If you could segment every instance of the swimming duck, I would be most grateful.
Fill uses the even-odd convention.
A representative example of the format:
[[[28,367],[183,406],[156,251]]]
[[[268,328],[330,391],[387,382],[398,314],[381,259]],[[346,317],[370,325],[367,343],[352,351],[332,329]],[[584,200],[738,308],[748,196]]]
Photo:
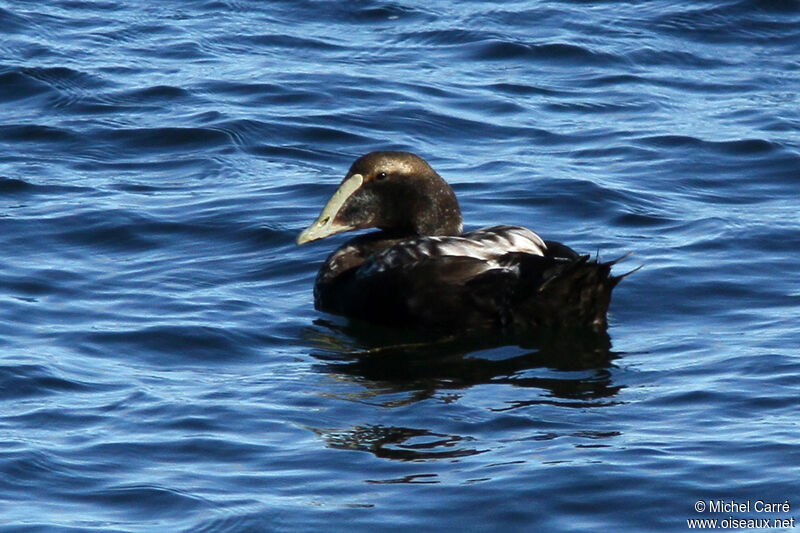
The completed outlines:
[[[355,229],[376,228],[380,231],[364,234],[347,241],[327,257],[317,276],[314,289],[315,308],[321,311],[388,325],[422,327],[448,331],[481,330],[516,332],[564,326],[604,329],[612,290],[622,277],[609,273],[614,262],[604,262],[579,254],[564,244],[544,240],[531,230],[520,226],[500,225],[463,233],[461,212],[454,191],[421,157],[409,152],[383,151],[368,153],[357,159],[315,222],[297,236],[297,245]]]

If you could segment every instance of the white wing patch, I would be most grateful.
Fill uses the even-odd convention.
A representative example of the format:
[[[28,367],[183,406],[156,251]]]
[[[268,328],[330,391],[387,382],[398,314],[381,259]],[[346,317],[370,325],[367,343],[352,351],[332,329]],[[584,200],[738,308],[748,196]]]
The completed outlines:
[[[370,260],[370,265],[366,267],[369,272],[379,272],[415,263],[423,259],[437,257],[467,257],[483,261],[488,269],[503,268],[496,260],[507,253],[518,252],[543,256],[547,248],[543,240],[531,230],[517,226],[494,226],[481,229],[458,236],[426,236],[412,239],[397,244],[382,252]]]

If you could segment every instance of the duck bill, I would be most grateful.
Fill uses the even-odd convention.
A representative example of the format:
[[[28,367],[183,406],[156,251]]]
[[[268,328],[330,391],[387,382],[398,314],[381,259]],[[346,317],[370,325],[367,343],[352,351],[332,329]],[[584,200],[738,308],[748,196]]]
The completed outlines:
[[[327,203],[316,221],[299,234],[296,241],[298,245],[317,240],[336,234],[356,229],[356,227],[345,224],[334,222],[339,211],[348,199],[360,188],[363,183],[364,179],[361,174],[354,174],[343,182]]]

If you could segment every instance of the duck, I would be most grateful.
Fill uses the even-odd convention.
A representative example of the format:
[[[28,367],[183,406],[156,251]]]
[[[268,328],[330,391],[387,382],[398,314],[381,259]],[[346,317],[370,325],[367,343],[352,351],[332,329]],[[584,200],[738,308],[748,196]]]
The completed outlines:
[[[611,275],[611,267],[619,260],[604,262],[579,253],[562,243],[544,239],[528,228],[512,225],[500,225],[464,232],[461,210],[453,189],[422,157],[407,151],[375,151],[357,158],[315,221],[296,237],[298,246],[344,232],[372,228],[376,230],[355,236],[330,253],[317,274],[313,290],[316,310],[389,327],[414,327],[454,333],[460,331],[524,333],[545,328],[578,327],[605,331],[612,290],[624,276]]]

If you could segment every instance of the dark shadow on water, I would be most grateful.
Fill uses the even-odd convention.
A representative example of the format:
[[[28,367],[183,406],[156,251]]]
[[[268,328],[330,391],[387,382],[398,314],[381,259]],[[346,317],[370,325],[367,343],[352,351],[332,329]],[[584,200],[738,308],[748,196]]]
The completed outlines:
[[[363,386],[363,392],[347,395],[353,401],[389,408],[407,405],[434,398],[442,402],[457,401],[462,390],[482,384],[503,385],[519,388],[519,399],[506,399],[490,410],[498,414],[540,405],[574,408],[603,407],[618,403],[614,398],[623,386],[612,383],[612,364],[619,356],[611,350],[610,338],[606,332],[570,331],[539,333],[527,337],[467,336],[433,337],[416,331],[403,331],[350,322],[335,322],[321,319],[305,331],[305,339],[312,347],[311,354],[318,362],[315,370]],[[474,437],[451,434],[424,428],[365,424],[342,428],[314,429],[330,448],[367,451],[380,458],[407,461],[464,457],[485,452]],[[404,483],[437,483],[435,478],[381,481]],[[592,441],[618,435],[614,431],[601,435],[575,435]],[[554,438],[558,435],[547,433],[533,438]]]
[[[405,461],[458,458],[478,454],[487,450],[479,450],[468,444],[475,438],[435,433],[425,429],[375,425],[357,426],[343,430],[316,430],[317,434],[324,439],[329,447],[337,449],[367,451],[380,458]]]
[[[611,348],[610,338],[606,332],[575,330],[537,333],[523,338],[492,335],[432,337],[416,331],[401,331],[356,323],[342,324],[318,319],[314,328],[307,329],[307,339],[314,346],[311,355],[320,361],[319,370],[350,377],[368,388],[377,387],[384,391],[418,391],[423,393],[418,399],[428,397],[440,389],[461,389],[488,383],[547,389],[552,397],[596,405],[598,400],[612,397],[621,389],[611,382],[609,367],[618,356]]]

